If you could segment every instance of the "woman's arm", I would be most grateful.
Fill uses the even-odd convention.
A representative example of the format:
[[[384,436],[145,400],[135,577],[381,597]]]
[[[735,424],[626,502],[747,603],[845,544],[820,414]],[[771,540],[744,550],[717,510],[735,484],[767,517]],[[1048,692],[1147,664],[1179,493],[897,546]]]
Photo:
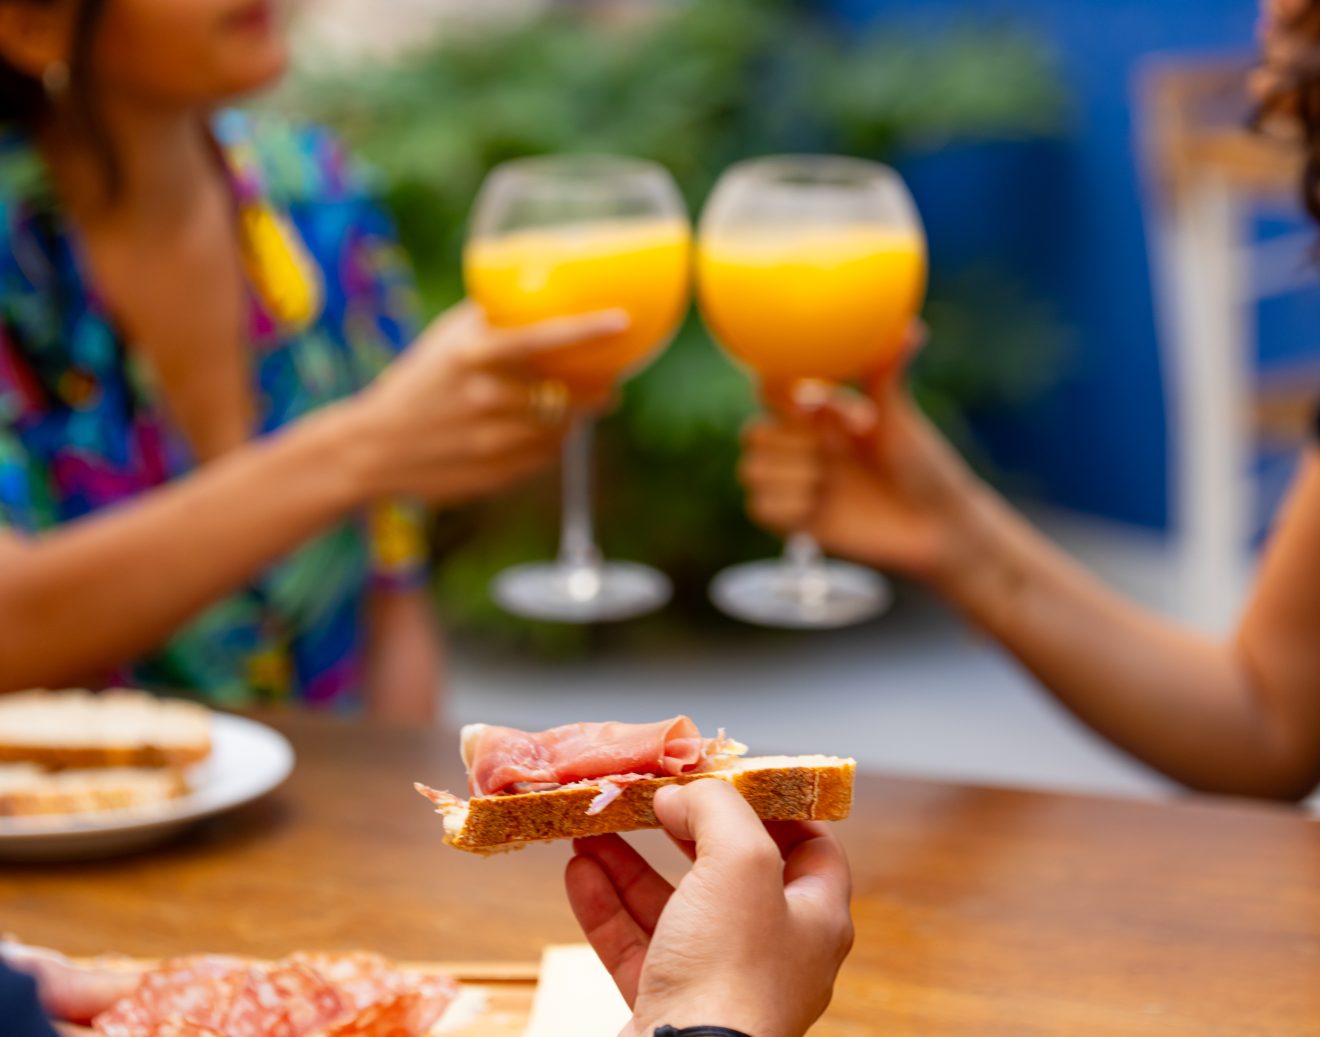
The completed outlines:
[[[534,353],[617,332],[625,319],[614,313],[567,318],[509,331],[490,330],[479,312],[464,305],[436,322],[413,347],[369,388],[266,439],[254,441],[176,483],[148,493],[139,500],[30,539],[0,532],[0,691],[73,682],[132,659],[156,646],[191,616],[250,579],[272,561],[331,522],[370,501],[402,496],[446,505],[497,490],[548,463],[558,451],[562,430],[545,427],[529,410],[527,384],[516,376]]]
[[[961,561],[945,570],[935,583],[950,600],[1018,657],[1074,714],[1120,747],[1186,785],[1207,791],[1293,799],[1307,795],[1320,780],[1320,503],[1320,456],[1313,450],[1271,545],[1249,608],[1235,636],[1226,642],[1194,634],[1123,599],[1071,560],[986,489],[977,490],[958,518]]]
[[[440,704],[444,681],[443,652],[440,630],[425,588],[398,589],[382,587],[373,589],[368,604],[368,642],[365,664],[366,707],[370,716],[383,720],[414,723],[434,722]]]
[[[0,690],[70,683],[150,651],[195,613],[252,578],[271,561],[362,502],[366,486],[355,468],[334,461],[349,454],[350,425],[333,409],[304,421],[277,437],[246,446],[184,480],[107,513],[79,521],[35,540],[0,534]]]
[[[751,429],[743,471],[753,516],[776,529],[806,528],[832,550],[924,579],[1012,652],[1077,716],[1136,757],[1189,786],[1209,791],[1298,799],[1320,782],[1320,453],[1313,449],[1274,539],[1254,597],[1237,636],[1225,644],[1187,631],[1121,598],[1059,550],[974,476],[896,385],[878,386],[874,401],[840,396],[826,403],[815,401],[792,422],[770,421]]]

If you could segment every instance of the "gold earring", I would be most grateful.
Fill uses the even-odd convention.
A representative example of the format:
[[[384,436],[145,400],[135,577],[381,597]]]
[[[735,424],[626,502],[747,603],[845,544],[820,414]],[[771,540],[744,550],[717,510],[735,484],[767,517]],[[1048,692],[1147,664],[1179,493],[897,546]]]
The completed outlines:
[[[68,65],[62,61],[55,61],[48,65],[44,71],[41,78],[42,85],[49,100],[56,101],[67,92],[70,82],[70,73]]]

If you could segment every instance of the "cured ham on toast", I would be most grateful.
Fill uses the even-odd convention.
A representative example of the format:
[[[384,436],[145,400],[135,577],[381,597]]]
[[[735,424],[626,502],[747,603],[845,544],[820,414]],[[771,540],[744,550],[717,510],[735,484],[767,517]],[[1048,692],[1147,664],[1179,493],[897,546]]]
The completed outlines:
[[[652,724],[578,723],[536,733],[486,725],[470,725],[461,732],[461,751],[468,775],[468,799],[418,783],[415,787],[444,819],[444,842],[464,851],[486,854],[516,849],[530,843],[660,827],[651,805],[657,788],[712,777],[730,782],[765,820],[843,820],[850,813],[856,765],[855,760],[828,756],[747,757],[745,747],[721,734],[705,739],[690,718],[681,716]]]

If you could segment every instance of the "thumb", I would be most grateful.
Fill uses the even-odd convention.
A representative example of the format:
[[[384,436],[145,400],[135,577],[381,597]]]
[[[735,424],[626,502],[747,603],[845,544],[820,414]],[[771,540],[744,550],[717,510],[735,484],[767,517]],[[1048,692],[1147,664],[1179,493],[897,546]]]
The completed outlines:
[[[878,402],[885,401],[898,391],[904,374],[929,341],[930,329],[924,320],[916,317],[908,327],[901,347],[893,357],[870,373],[863,381],[868,397]]]
[[[87,1022],[119,1000],[130,995],[137,988],[141,977],[137,971],[88,968],[79,967],[54,952],[8,944],[3,947],[4,961],[13,968],[31,975],[36,980],[43,1007],[57,1020],[76,1023]]]
[[[684,786],[669,786],[659,789],[654,799],[655,813],[669,834],[679,842],[694,844],[697,865],[718,866],[721,878],[733,883],[755,882],[768,879],[781,886],[782,859],[777,845],[756,813],[730,783],[717,779],[701,779]]]
[[[815,431],[826,446],[838,450],[847,450],[871,444],[878,433],[879,415],[877,404],[854,390],[819,383],[801,382],[795,388],[793,399],[793,413],[796,419]]]
[[[134,972],[70,968],[57,971],[48,996],[43,995],[43,1003],[55,1017],[74,1022],[90,1022],[93,1018],[136,990],[141,978]]]

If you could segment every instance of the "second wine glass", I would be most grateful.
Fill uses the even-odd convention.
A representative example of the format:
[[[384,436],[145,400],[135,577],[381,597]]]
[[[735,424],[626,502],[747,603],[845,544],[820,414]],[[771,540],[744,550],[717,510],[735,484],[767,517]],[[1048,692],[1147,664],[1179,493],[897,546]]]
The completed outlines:
[[[496,169],[479,192],[463,263],[468,292],[496,326],[511,327],[559,317],[616,309],[627,311],[631,322],[625,332],[587,344],[547,352],[536,359],[537,374],[552,384],[595,391],[610,387],[649,362],[670,342],[689,302],[691,231],[683,201],[669,173],[652,162],[612,156],[556,156],[510,162]],[[596,543],[593,514],[593,424],[582,420],[568,433],[563,464],[563,513],[559,556],[553,561],[519,566],[500,574],[492,588],[497,601],[510,612],[530,618],[579,623],[626,619],[652,612],[667,603],[672,591],[666,576],[641,564],[605,560]]]
[[[924,296],[927,264],[924,231],[913,200],[898,173],[877,163],[837,156],[787,156],[752,160],[735,166],[722,177],[702,215],[697,265],[700,307],[709,329],[729,353],[756,373],[770,406],[782,405],[804,379],[843,384],[873,375],[897,359]],[[737,566],[718,575],[711,596],[724,611],[750,622],[777,627],[816,628],[847,626],[886,610],[892,594],[884,578],[870,569],[825,559],[813,538],[802,531],[790,537],[784,559]]]

